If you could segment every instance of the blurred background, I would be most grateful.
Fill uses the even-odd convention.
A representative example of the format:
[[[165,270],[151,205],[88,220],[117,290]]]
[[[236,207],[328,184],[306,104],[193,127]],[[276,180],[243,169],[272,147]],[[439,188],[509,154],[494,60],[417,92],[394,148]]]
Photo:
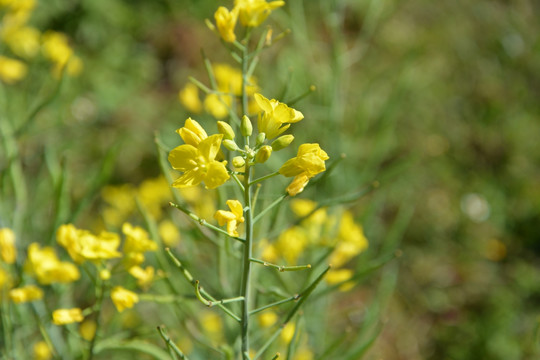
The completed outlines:
[[[400,221],[398,258],[391,265],[391,273],[383,270],[357,290],[344,296],[345,307],[361,308],[365,301],[376,299],[371,288],[397,274],[381,307],[379,321],[383,326],[366,354],[367,359],[535,359],[540,355],[538,330],[540,323],[540,26],[540,3],[528,0],[506,1],[348,0],[291,0],[268,21],[276,35],[288,29],[293,31],[264,54],[255,75],[266,96],[289,100],[315,86],[317,90],[294,105],[306,116],[294,129],[298,142],[317,141],[334,158],[346,155],[317,194],[319,200],[364,188],[377,180],[378,187],[351,205],[362,222],[372,250],[384,249],[391,224]],[[201,50],[214,62],[230,61],[217,38],[203,23],[213,17],[216,1],[156,0],[40,0],[30,20],[35,28],[65,33],[83,66],[77,77],[67,77],[50,105],[40,111],[20,140],[25,166],[37,178],[48,178],[40,164],[50,158],[62,158],[69,171],[71,202],[91,204],[78,213],[80,223],[94,224],[97,202],[86,194],[97,194],[104,184],[137,184],[160,173],[153,139],[156,130],[171,147],[178,143],[175,132],[189,115],[204,123],[212,118],[208,114],[192,115],[177,97],[191,75],[207,83]],[[52,77],[10,85],[24,89],[26,96],[10,95],[8,86],[3,89],[14,118],[20,105],[26,110],[56,90],[56,81]],[[36,209],[34,228],[53,234],[47,215],[55,209],[43,205]],[[38,78],[46,64],[33,62],[26,76]],[[44,180],[32,192],[35,203],[51,184]]]

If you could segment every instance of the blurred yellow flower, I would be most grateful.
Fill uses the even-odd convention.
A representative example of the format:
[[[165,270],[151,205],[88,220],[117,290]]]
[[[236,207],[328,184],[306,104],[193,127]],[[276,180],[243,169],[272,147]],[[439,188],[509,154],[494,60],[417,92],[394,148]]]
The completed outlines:
[[[7,264],[12,264],[15,262],[17,253],[15,243],[15,235],[13,231],[9,228],[0,228],[0,259]]]
[[[27,72],[27,68],[26,64],[18,60],[13,59],[2,56],[0,56],[0,79],[7,84],[12,84],[20,80],[26,76]]]
[[[297,226],[293,226],[280,234],[278,239],[276,243],[276,247],[279,253],[286,259],[289,264],[296,264],[297,260],[302,253],[305,249],[308,243],[307,237],[304,231],[301,227]]]
[[[178,96],[180,101],[188,111],[198,114],[202,111],[202,105],[201,101],[199,97],[199,91],[197,86],[189,81],[184,87],[181,91],[180,89]]]
[[[207,337],[215,343],[220,341],[223,335],[223,321],[220,316],[213,312],[205,311],[200,315],[200,319],[201,325]]]
[[[153,241],[148,238],[148,234],[145,230],[140,227],[131,225],[130,223],[124,223],[122,227],[122,231],[126,238],[124,243],[123,250],[125,253],[134,252],[140,252],[153,251],[157,249],[157,244]]]
[[[312,177],[321,172],[325,171],[325,160],[329,159],[328,154],[320,148],[319,144],[313,143],[315,144],[301,144],[298,150],[297,156],[291,159],[281,166],[279,173],[287,177],[295,176],[295,178],[287,188],[289,195],[294,196],[302,191]]]
[[[328,271],[325,277],[326,282],[331,285],[343,282],[349,280],[353,275],[353,271],[349,269],[330,269],[332,270]]]
[[[23,58],[29,58],[35,56],[38,52],[40,48],[40,41],[41,33],[36,29],[31,27],[16,25],[14,26],[5,26],[0,30],[1,38],[11,50],[16,55]]]
[[[227,95],[210,94],[205,97],[204,104],[205,111],[207,112],[217,119],[222,119],[226,117],[229,113],[229,109],[232,103],[231,97]]]
[[[229,235],[234,236],[239,236],[237,229],[239,223],[244,223],[243,209],[242,204],[237,200],[227,200],[226,204],[227,204],[231,211],[219,210],[215,213],[214,217],[218,222],[220,226],[227,224],[227,231]]]
[[[111,291],[111,298],[115,306],[119,312],[123,311],[127,308],[132,308],[135,304],[139,302],[139,298],[137,294],[124,288],[120,286],[115,286]]]
[[[226,42],[233,42],[236,40],[236,36],[234,32],[238,15],[238,11],[236,7],[231,11],[221,5],[215,13],[214,16],[218,30],[222,38]]]
[[[275,312],[271,311],[265,311],[257,317],[258,322],[261,327],[264,328],[270,327],[276,323],[278,319],[278,315]]]
[[[9,291],[9,298],[15,303],[20,303],[29,302],[42,299],[43,297],[43,290],[38,287],[34,285],[29,285],[22,287],[13,289]]]
[[[354,257],[363,251],[368,248],[368,242],[365,236],[361,225],[355,223],[352,213],[349,211],[345,211],[341,217],[336,247],[330,258],[330,263],[336,267],[340,267]]]
[[[33,345],[33,360],[49,360],[52,358],[52,354],[51,350],[45,341],[40,341]]]
[[[103,212],[103,217],[106,223],[116,226],[120,226],[131,213],[135,210],[136,206],[135,198],[136,190],[131,184],[125,184],[116,186],[109,185],[104,187],[101,192],[102,197],[108,205]]]
[[[181,235],[176,226],[172,221],[168,220],[164,220],[159,223],[158,227],[158,231],[161,238],[164,244],[170,247],[175,246],[180,240]]]
[[[258,119],[258,129],[260,133],[264,132],[267,139],[272,139],[278,136],[289,128],[291,123],[295,123],[301,121],[304,117],[302,113],[274,99],[269,100],[257,92],[254,97],[259,107],[264,113],[261,117],[261,114]]]
[[[225,166],[225,163],[215,160],[220,148],[223,134],[215,134],[201,141],[197,147],[187,144],[181,145],[172,150],[169,154],[169,161],[174,169],[184,172],[171,186],[180,188],[194,186],[204,181],[206,188],[213,189],[225,183],[230,177]]]
[[[95,321],[90,319],[86,319],[80,324],[79,329],[79,333],[84,340],[91,341],[94,337],[96,332],[97,326],[96,322]]]
[[[58,309],[53,311],[52,315],[53,323],[56,325],[64,325],[83,321],[84,317],[80,308],[73,308],[69,309]]]
[[[152,266],[149,266],[144,269],[142,267],[138,266],[132,266],[129,270],[130,275],[131,275],[138,280],[137,283],[138,286],[144,289],[148,288],[149,286],[152,282],[154,278],[155,270]]]
[[[257,27],[270,15],[271,11],[284,5],[286,3],[283,1],[272,1],[268,3],[264,0],[235,0],[235,9],[238,9],[241,24],[246,27]]]
[[[0,295],[4,289],[8,289],[10,288],[12,284],[12,280],[10,274],[6,271],[4,269],[0,268]]]
[[[67,262],[61,262],[56,255],[54,248],[50,247],[45,247],[41,249],[39,243],[33,243],[29,245],[27,258],[24,267],[26,271],[35,276],[40,284],[45,285],[57,282],[64,283],[74,282],[80,278],[80,273],[78,269],[74,264]]]
[[[49,30],[43,34],[42,39],[43,44],[42,49],[44,56],[55,64],[54,71],[55,75],[60,75],[61,71],[66,67],[67,72],[71,75],[77,75],[82,68],[82,61],[74,54],[72,49],[69,45],[68,39],[66,35],[62,33]]]
[[[314,359],[314,355],[312,351],[307,348],[304,347],[297,350],[294,355],[293,360],[312,360]]]
[[[281,341],[285,343],[285,344],[289,344],[293,337],[295,333],[296,328],[294,323],[290,322],[286,324],[281,333],[280,336]]]
[[[81,263],[87,260],[94,261],[119,257],[122,255],[116,250],[120,244],[120,239],[117,234],[103,231],[97,236],[86,230],[77,229],[71,224],[61,225],[57,232],[57,242],[66,249],[73,260],[77,263]]]

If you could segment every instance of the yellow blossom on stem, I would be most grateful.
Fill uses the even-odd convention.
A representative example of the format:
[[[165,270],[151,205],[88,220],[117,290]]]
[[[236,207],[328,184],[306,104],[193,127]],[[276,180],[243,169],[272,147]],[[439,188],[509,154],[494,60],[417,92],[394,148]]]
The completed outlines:
[[[116,250],[120,244],[120,239],[117,234],[108,232],[101,232],[99,236],[94,235],[88,231],[75,228],[72,224],[61,225],[57,232],[57,242],[66,249],[73,260],[77,263],[81,263],[87,260],[96,261],[119,257],[122,255]]]
[[[186,144],[191,145],[197,147],[201,141],[207,138],[208,136],[206,132],[202,126],[196,121],[188,117],[185,122],[184,127],[176,130],[176,131],[181,137]]]
[[[128,223],[124,223],[122,227],[122,231],[126,237],[123,248],[124,258],[123,260],[127,270],[134,266],[138,265],[144,261],[144,252],[149,251],[154,251],[158,248],[155,242],[148,238],[148,233],[140,227],[136,226],[135,227]]]
[[[139,298],[137,294],[124,288],[120,286],[115,286],[111,291],[111,298],[115,306],[119,312],[123,311],[127,308],[132,308],[135,304],[139,302]]]
[[[9,228],[2,228],[0,231],[0,259],[7,264],[12,264],[15,262],[16,258],[15,235],[13,231]]]
[[[43,290],[38,287],[34,285],[29,285],[22,287],[13,289],[9,291],[9,298],[15,303],[20,303],[29,302],[42,299],[43,297]]]
[[[182,103],[187,110],[193,113],[200,113],[202,109],[202,104],[199,95],[198,87],[190,82],[185,85],[183,89],[179,91],[178,97],[180,102]]]
[[[138,266],[134,266],[129,269],[129,273],[138,280],[137,283],[138,286],[144,289],[148,287],[154,279],[155,269],[151,266],[146,267],[146,269],[141,268],[143,267]]]
[[[12,84],[20,80],[26,76],[27,72],[27,68],[26,64],[18,60],[17,60],[2,56],[0,56],[0,79],[7,84]]]
[[[241,24],[246,27],[257,27],[270,15],[271,11],[284,5],[286,3],[283,1],[276,1],[266,2],[266,0],[235,0],[235,9],[238,9]]]
[[[300,226],[294,226],[286,230],[281,233],[276,243],[276,248],[281,255],[285,257],[285,258],[289,264],[296,264],[297,260],[300,256],[308,244],[308,240],[306,235],[304,231]]]
[[[214,16],[216,23],[217,28],[222,38],[226,42],[233,42],[237,39],[234,31],[236,25],[238,14],[238,9],[234,8],[231,12],[226,7],[220,6],[215,13]]]
[[[291,123],[295,123],[301,121],[304,117],[302,113],[274,99],[269,100],[260,94],[256,93],[254,96],[256,102],[264,114],[260,115],[258,119],[258,129],[260,133],[264,132],[267,139],[272,139],[278,136],[289,128]]]
[[[74,264],[67,262],[61,262],[52,247],[45,247],[41,249],[39,243],[32,243],[28,248],[28,253],[25,265],[25,270],[36,277],[39,283],[45,285],[57,282],[64,283],[74,282],[80,278],[80,273],[78,269]]]
[[[293,181],[287,188],[289,195],[294,196],[302,191],[312,177],[321,172],[325,171],[325,160],[329,159],[327,153],[320,148],[319,144],[302,144],[298,150],[297,156],[289,160],[279,168],[279,173],[287,177],[295,177]]]
[[[333,252],[330,258],[330,263],[336,267],[340,267],[354,257],[363,251],[368,248],[368,241],[364,234],[362,226],[356,223],[351,212],[345,211],[342,215],[339,227],[337,243]]]
[[[52,358],[52,354],[51,350],[48,345],[45,341],[40,341],[33,345],[33,360],[48,360]]]
[[[64,325],[83,321],[84,317],[80,308],[73,308],[69,309],[58,309],[53,311],[52,315],[53,323],[56,325]]]
[[[79,329],[79,333],[81,337],[88,341],[90,341],[94,338],[97,328],[97,324],[94,320],[88,319],[86,319],[80,324]]]
[[[226,163],[215,160],[219,152],[223,135],[221,134],[215,134],[201,141],[197,147],[189,144],[180,145],[170,152],[168,159],[174,169],[184,172],[171,186],[181,188],[195,186],[204,181],[206,188],[212,189],[216,188],[226,182],[230,177],[225,166]]]
[[[234,236],[239,236],[237,229],[239,223],[243,223],[245,220],[243,214],[243,208],[241,203],[237,200],[228,200],[226,203],[231,211],[219,210],[215,213],[214,217],[218,222],[220,226],[227,224],[227,231],[229,235]]]

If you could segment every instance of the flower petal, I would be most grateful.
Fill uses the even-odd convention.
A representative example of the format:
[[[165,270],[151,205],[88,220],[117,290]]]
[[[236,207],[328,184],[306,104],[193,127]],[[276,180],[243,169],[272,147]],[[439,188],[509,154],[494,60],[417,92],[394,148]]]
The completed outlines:
[[[230,177],[224,164],[217,161],[212,161],[208,166],[208,170],[204,179],[205,184],[207,188],[212,189],[216,188],[226,182]]]
[[[174,169],[182,171],[187,171],[193,169],[198,165],[195,161],[199,154],[199,151],[194,146],[185,144],[177,147],[172,150],[169,154],[168,159]]]
[[[221,143],[223,136],[222,134],[215,134],[201,141],[198,147],[200,154],[209,162],[213,161],[218,153],[220,149]]]

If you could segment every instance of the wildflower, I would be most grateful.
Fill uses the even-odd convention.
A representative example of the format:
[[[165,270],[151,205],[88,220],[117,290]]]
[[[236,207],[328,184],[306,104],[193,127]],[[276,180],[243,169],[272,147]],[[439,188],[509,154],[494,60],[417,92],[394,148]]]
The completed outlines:
[[[137,195],[142,204],[155,219],[159,219],[162,215],[162,206],[169,199],[171,194],[169,186],[165,177],[159,175],[159,177],[147,179],[142,182],[137,190]]]
[[[149,266],[144,269],[142,267],[138,266],[134,266],[129,269],[129,273],[135,278],[138,280],[137,283],[138,286],[144,289],[148,287],[154,279],[154,275],[155,271],[153,267]]]
[[[141,263],[144,261],[144,252],[149,251],[153,251],[157,249],[157,244],[148,238],[148,233],[143,229],[135,225],[135,227],[128,223],[124,223],[122,227],[122,231],[126,237],[123,248],[125,265],[128,269]]]
[[[275,312],[271,311],[267,311],[259,315],[257,319],[259,324],[262,328],[266,328],[269,327],[273,325],[277,322],[278,318],[277,314]]]
[[[7,84],[12,84],[20,80],[26,76],[27,70],[27,66],[21,61],[2,56],[0,56],[0,79]]]
[[[43,36],[43,50],[44,56],[55,64],[54,73],[58,76],[65,67],[69,74],[74,76],[81,72],[82,64],[81,60],[74,54],[72,49],[69,45],[67,36],[62,33],[48,30]]]
[[[169,220],[164,220],[159,223],[158,230],[160,236],[164,244],[168,246],[172,246],[176,245],[179,241],[181,235],[174,223]]]
[[[214,16],[218,30],[222,38],[226,42],[233,42],[236,40],[236,36],[234,32],[234,29],[236,25],[238,14],[238,9],[234,8],[231,12],[226,7],[220,6],[215,13]]]
[[[22,58],[29,58],[35,56],[39,50],[40,46],[40,33],[37,29],[27,26],[22,26],[18,24],[8,24],[7,26],[3,27],[0,33],[3,40],[13,53]]]
[[[202,105],[201,101],[199,97],[198,87],[194,84],[190,82],[186,84],[182,90],[178,93],[179,100],[184,106],[187,110],[193,113],[200,113],[202,109]]]
[[[298,226],[295,226],[288,229],[281,233],[276,243],[276,247],[280,254],[282,254],[288,262],[290,264],[295,264],[297,260],[304,250],[308,244],[308,240],[306,235],[302,228]]]
[[[206,132],[198,122],[194,120],[189,117],[185,122],[184,127],[176,130],[176,131],[181,137],[185,143],[194,147],[198,147],[201,141],[207,138],[208,136]]]
[[[283,1],[272,1],[268,3],[264,0],[235,0],[235,9],[238,9],[241,24],[246,27],[256,27],[260,25],[269,15],[271,11],[284,5],[286,3]]]
[[[53,323],[56,325],[63,325],[70,324],[76,322],[82,322],[84,318],[81,308],[73,308],[69,309],[58,309],[53,311],[52,315]]]
[[[123,311],[127,308],[132,308],[135,304],[139,302],[139,298],[137,294],[124,288],[120,286],[115,286],[111,291],[111,298],[115,306],[119,312]]]
[[[363,228],[354,222],[353,214],[346,210],[342,215],[339,227],[337,244],[330,258],[330,263],[336,267],[340,267],[354,257],[363,251],[368,247],[368,242],[363,232]]]
[[[302,113],[274,99],[269,100],[262,95],[258,93],[254,95],[256,102],[264,114],[258,118],[258,130],[265,133],[267,139],[272,139],[278,136],[289,128],[291,123],[295,123],[301,121],[304,117]]]
[[[79,333],[84,340],[91,341],[94,337],[96,332],[97,326],[96,322],[95,321],[90,319],[86,319],[80,324],[79,329]]]
[[[34,355],[33,359],[36,360],[49,360],[52,358],[52,354],[51,350],[45,341],[40,341],[33,345],[33,355]]]
[[[185,172],[171,186],[180,188],[194,186],[204,181],[206,187],[211,189],[216,188],[226,182],[230,177],[226,170],[225,163],[215,160],[220,148],[223,134],[215,134],[201,141],[197,147],[189,144],[180,145],[171,151],[168,158],[173,168]]]
[[[281,340],[286,344],[290,343],[295,333],[296,329],[295,324],[291,322],[290,322],[285,325],[280,335]]]
[[[243,216],[243,208],[241,204],[238,200],[227,200],[226,204],[227,204],[231,211],[219,210],[215,213],[214,217],[218,222],[220,226],[227,224],[227,231],[230,236],[239,236],[237,229],[239,223],[243,223],[245,220]]]
[[[229,109],[232,103],[231,97],[227,95],[210,94],[205,97],[204,104],[205,111],[207,112],[217,119],[222,119],[226,117],[229,113]]]
[[[125,185],[113,186],[105,186],[101,192],[101,196],[108,206],[103,210],[103,217],[106,223],[116,226],[120,226],[125,220],[136,208],[136,200],[135,202],[136,189],[130,184],[123,184]]]
[[[332,269],[326,274],[325,279],[328,284],[336,284],[349,280],[353,275],[353,271],[349,269],[335,269],[337,270]]]
[[[304,347],[298,350],[297,350],[294,356],[293,360],[312,360],[314,359],[314,355],[312,351],[307,348]]]
[[[81,263],[87,260],[94,261],[119,257],[122,255],[117,250],[120,243],[120,239],[117,234],[108,232],[101,232],[99,236],[94,235],[88,231],[75,228],[72,224],[61,225],[57,232],[57,242],[67,250],[71,258],[77,263]]]
[[[202,313],[200,317],[201,325],[207,337],[213,341],[213,342],[217,342],[221,340],[223,333],[223,321],[218,315],[213,312],[206,311]]]
[[[43,290],[38,287],[34,285],[29,285],[22,287],[13,289],[9,291],[9,298],[15,303],[20,303],[29,302],[42,299],[43,297]]]
[[[304,188],[312,177],[325,170],[325,160],[329,159],[328,155],[320,148],[319,144],[302,144],[298,150],[297,156],[289,160],[279,168],[279,173],[287,177],[295,176],[294,181],[287,187],[287,191],[292,197],[303,191]]]
[[[16,258],[15,235],[12,229],[6,228],[2,228],[0,231],[0,259],[7,264],[12,264],[15,262]]]
[[[45,247],[41,249],[39,243],[32,243],[28,248],[28,253],[25,265],[25,270],[36,277],[39,283],[45,285],[57,282],[64,283],[74,282],[80,278],[80,273],[78,269],[74,264],[67,262],[62,262],[58,259],[54,250],[52,247]]]

